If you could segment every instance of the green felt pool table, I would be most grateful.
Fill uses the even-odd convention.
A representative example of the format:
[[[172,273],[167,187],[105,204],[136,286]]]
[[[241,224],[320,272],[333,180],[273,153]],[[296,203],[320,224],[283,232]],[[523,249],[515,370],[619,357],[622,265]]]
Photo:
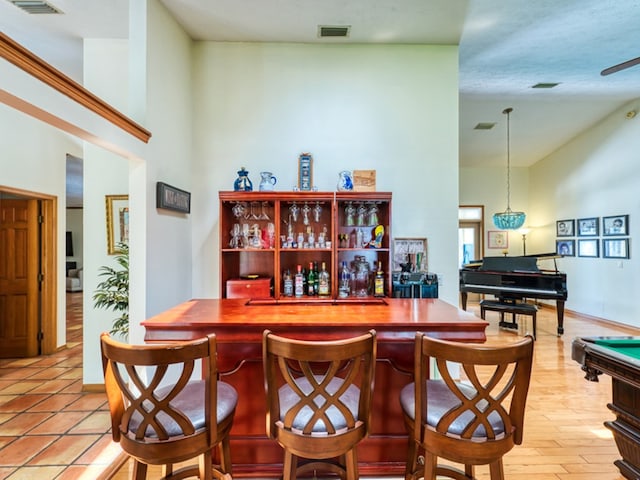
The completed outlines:
[[[574,339],[572,343],[572,359],[581,364],[587,380],[598,381],[598,376],[603,373],[612,376],[612,402],[607,406],[616,416],[616,420],[605,422],[605,426],[611,430],[622,458],[614,462],[624,477],[630,479],[640,479],[640,337],[621,337],[579,337]]]

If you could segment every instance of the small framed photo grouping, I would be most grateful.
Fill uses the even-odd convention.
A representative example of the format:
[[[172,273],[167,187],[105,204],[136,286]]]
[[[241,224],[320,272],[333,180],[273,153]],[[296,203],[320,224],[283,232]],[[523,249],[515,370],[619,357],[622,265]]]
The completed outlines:
[[[593,217],[591,218],[583,218],[577,220],[578,226],[578,236],[599,236],[599,217]]]
[[[603,235],[606,236],[624,235],[628,235],[629,229],[628,231],[629,215],[620,215],[614,216],[603,217]]]
[[[575,256],[575,240],[556,240],[556,254],[564,256]]]
[[[572,219],[568,220],[560,220],[556,222],[556,237],[571,237],[575,235],[575,220]]]

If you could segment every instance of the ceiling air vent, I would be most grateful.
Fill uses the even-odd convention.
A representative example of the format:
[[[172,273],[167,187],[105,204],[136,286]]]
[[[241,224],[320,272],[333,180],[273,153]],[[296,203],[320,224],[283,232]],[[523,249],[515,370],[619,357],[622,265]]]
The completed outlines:
[[[348,37],[350,32],[350,26],[327,26],[320,25],[318,28],[318,35],[320,38],[335,37]]]
[[[496,124],[497,123],[484,122],[480,122],[473,128],[476,130],[489,130],[493,128]]]
[[[60,14],[63,12],[46,1],[38,0],[9,0],[9,2],[13,4],[17,7],[29,14]]]
[[[549,82],[542,82],[534,85],[530,88],[541,89],[548,89],[553,88],[559,85],[559,83]]]

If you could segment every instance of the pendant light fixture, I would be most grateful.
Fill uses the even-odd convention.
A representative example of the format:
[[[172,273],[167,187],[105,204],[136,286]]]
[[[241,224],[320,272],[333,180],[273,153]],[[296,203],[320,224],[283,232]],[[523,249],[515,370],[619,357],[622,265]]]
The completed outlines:
[[[516,230],[523,226],[526,216],[524,212],[513,212],[510,207],[510,114],[514,109],[510,107],[505,109],[501,112],[507,116],[507,207],[505,211],[500,213],[495,213],[493,216],[493,222],[497,228],[505,230]]]

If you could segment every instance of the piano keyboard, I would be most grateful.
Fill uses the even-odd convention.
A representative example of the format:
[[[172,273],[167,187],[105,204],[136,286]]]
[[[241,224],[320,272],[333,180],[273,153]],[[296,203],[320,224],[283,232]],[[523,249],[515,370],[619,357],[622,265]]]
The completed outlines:
[[[493,290],[501,292],[526,293],[536,294],[541,294],[558,295],[558,292],[555,290],[541,289],[536,289],[520,287],[507,287],[503,285],[501,286],[470,284],[464,284],[465,289],[474,288],[485,290]]]

